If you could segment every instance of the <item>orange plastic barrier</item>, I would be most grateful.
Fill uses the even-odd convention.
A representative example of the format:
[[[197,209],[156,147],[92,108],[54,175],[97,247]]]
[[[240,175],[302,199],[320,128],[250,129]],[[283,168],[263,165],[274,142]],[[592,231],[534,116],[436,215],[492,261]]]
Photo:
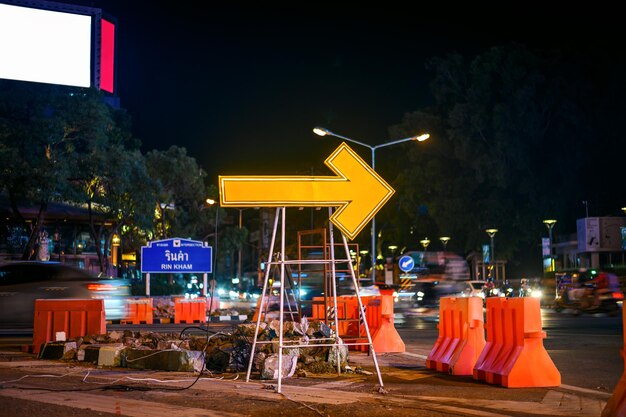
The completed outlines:
[[[127,311],[126,318],[122,322],[126,324],[153,324],[153,298],[139,298],[135,299],[127,299]]]
[[[175,324],[184,323],[206,323],[206,313],[207,303],[205,297],[200,297],[192,299],[180,298],[174,298],[175,315],[174,320]]]
[[[33,353],[39,353],[42,344],[51,341],[56,341],[56,332],[65,332],[67,338],[91,335],[106,334],[106,322],[104,306],[104,301],[100,299],[39,299],[35,301],[33,339]]]
[[[370,331],[372,334],[372,343],[375,351],[379,353],[401,353],[406,351],[405,345],[394,326],[394,308],[393,289],[381,289],[380,304],[379,325],[374,331],[370,326]],[[370,306],[368,305],[366,312],[366,316],[370,325]],[[374,316],[371,321],[375,321]]]
[[[626,332],[624,327],[623,329],[624,347],[620,352],[624,361],[624,372],[617,384],[612,395],[607,402],[602,412],[601,417],[626,417]],[[623,320],[623,324],[626,323],[626,309],[622,309]]]
[[[485,345],[483,310],[483,300],[479,297],[441,297],[440,302],[439,327],[439,335],[426,361],[426,367],[442,372],[448,372],[454,375],[472,375],[474,366]]]
[[[477,361],[473,371],[474,379],[484,380],[492,384],[500,384],[506,387],[545,387],[560,386],[562,377],[542,344],[546,334],[542,331],[540,302],[539,298],[507,298],[493,297],[487,299],[487,342]]]
[[[347,296],[337,296],[337,316],[339,329],[338,333],[340,337],[353,336],[358,333],[354,330],[356,328],[351,321],[358,317],[358,305],[355,297]],[[312,302],[312,319],[319,320],[326,320],[329,326],[334,326],[334,317],[333,315],[334,303],[332,298],[326,298],[326,306],[324,303],[324,297],[313,297]]]

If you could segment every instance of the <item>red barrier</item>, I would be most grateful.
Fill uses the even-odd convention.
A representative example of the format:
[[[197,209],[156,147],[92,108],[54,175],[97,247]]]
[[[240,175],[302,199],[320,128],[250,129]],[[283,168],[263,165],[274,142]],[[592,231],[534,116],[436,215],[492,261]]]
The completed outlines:
[[[626,331],[624,331],[624,323],[626,323],[626,310],[622,308],[623,322],[623,328],[624,348],[620,351],[621,355],[624,360],[624,372],[617,384],[612,395],[607,402],[602,412],[601,417],[626,417]]]
[[[174,299],[175,314],[174,321],[176,324],[183,323],[206,323],[206,313],[207,303],[205,298],[201,297],[193,299],[179,298],[178,297]]]
[[[441,297],[440,302],[439,335],[426,361],[426,366],[431,369],[435,369],[441,372],[448,372],[454,375],[472,375],[474,366],[485,345],[483,314],[483,299],[478,297]]]
[[[506,387],[542,387],[559,386],[561,382],[560,374],[543,346],[543,339],[547,336],[542,330],[541,319],[540,300],[536,298],[494,298],[487,298],[487,343],[476,363],[473,374],[474,379],[480,379],[493,384],[500,384]]]
[[[140,298],[136,299],[127,299],[127,309],[126,318],[121,322],[127,324],[153,324],[153,302],[152,298]]]
[[[372,342],[375,352],[382,353],[401,353],[406,351],[405,345],[394,326],[394,304],[393,289],[380,289],[380,313],[378,317],[380,325],[374,330],[370,326],[370,332],[372,335]],[[368,319],[369,326],[370,308],[368,304],[366,316]],[[377,317],[372,317],[373,323]]]
[[[39,353],[42,344],[47,342],[55,341],[56,332],[65,332],[67,338],[91,335],[106,334],[106,322],[104,306],[104,301],[100,299],[37,299],[35,303],[33,338],[33,353]]]

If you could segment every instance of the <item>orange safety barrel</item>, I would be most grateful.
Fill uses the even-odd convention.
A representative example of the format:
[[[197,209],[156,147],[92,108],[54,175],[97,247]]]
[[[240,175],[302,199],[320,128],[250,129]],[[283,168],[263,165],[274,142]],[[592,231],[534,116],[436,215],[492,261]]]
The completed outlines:
[[[64,332],[68,338],[92,335],[106,334],[106,320],[103,299],[36,299],[35,303],[33,337],[33,353],[39,353],[42,344],[48,342],[56,340],[56,333]]]

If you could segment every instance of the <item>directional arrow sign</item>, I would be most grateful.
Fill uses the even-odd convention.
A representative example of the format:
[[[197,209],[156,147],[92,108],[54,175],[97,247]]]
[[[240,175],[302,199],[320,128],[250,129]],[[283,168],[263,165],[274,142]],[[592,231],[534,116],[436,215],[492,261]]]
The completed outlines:
[[[263,207],[320,207],[339,207],[333,214],[330,219],[351,241],[389,199],[395,191],[346,144],[342,143],[324,162],[337,176],[220,176],[220,202],[222,207],[244,207],[248,206]]]

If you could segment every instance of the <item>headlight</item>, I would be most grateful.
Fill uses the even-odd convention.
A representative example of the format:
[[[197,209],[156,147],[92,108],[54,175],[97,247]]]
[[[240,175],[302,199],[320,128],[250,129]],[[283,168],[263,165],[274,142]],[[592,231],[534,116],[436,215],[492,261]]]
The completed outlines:
[[[541,298],[542,296],[542,291],[540,290],[532,290],[531,295],[533,297],[537,298]]]
[[[425,295],[422,291],[418,291],[417,294],[418,297],[423,297]]]

